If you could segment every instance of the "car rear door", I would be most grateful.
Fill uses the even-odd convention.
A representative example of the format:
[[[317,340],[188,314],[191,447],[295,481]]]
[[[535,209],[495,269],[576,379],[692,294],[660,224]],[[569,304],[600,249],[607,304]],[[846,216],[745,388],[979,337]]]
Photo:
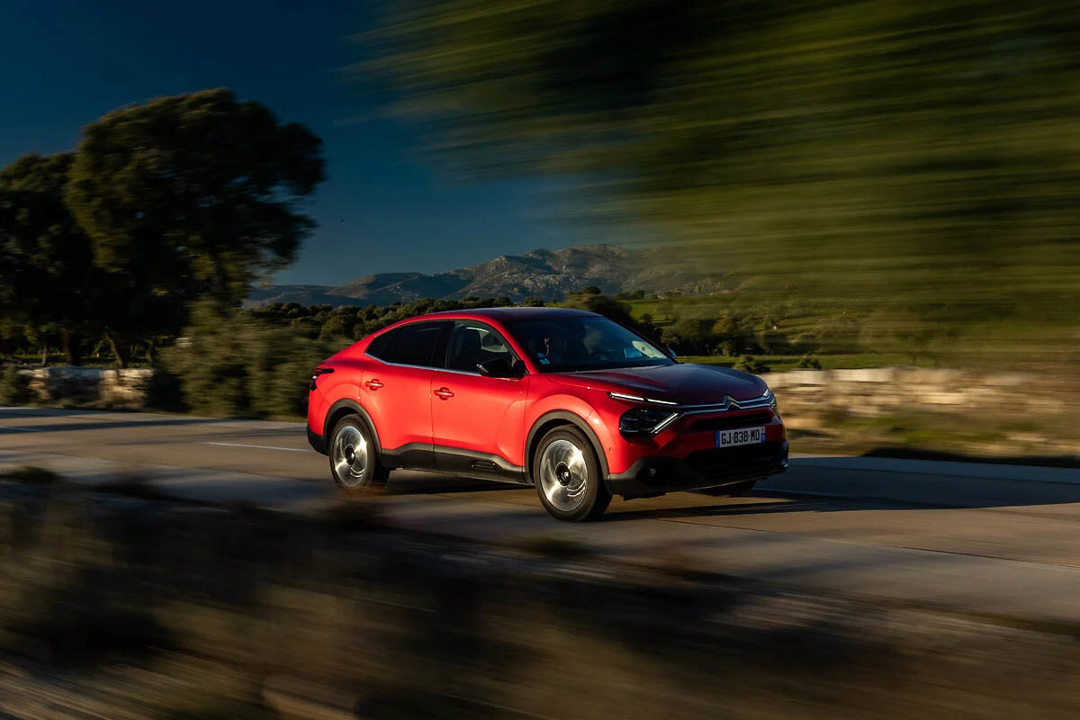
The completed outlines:
[[[484,476],[491,475],[517,479],[522,470],[528,376],[513,378],[496,378],[482,375],[476,367],[479,362],[503,357],[515,367],[521,362],[500,333],[492,326],[472,320],[455,320],[449,336],[445,369],[434,369],[431,383],[431,398],[433,433],[437,468],[463,474]]]
[[[367,351],[374,359],[363,373],[360,390],[361,403],[372,417],[383,453],[391,463],[409,467],[434,467],[434,461],[430,395],[433,364],[441,361],[445,353],[445,339],[450,326],[450,321],[417,321],[389,331],[393,334]]]

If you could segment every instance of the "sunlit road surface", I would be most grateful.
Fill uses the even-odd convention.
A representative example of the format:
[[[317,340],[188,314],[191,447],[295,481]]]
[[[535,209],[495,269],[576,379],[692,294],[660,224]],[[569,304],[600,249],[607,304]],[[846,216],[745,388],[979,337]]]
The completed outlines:
[[[594,552],[625,564],[668,565],[818,593],[1037,622],[1080,623],[1080,470],[883,459],[796,457],[791,470],[762,484],[750,497],[731,499],[680,492],[649,500],[614,501],[604,522],[580,525],[561,524],[545,515],[532,489],[414,472],[395,472],[386,495],[355,501],[380,503],[389,522],[399,527],[513,546],[552,536],[588,545]],[[0,471],[23,465],[47,467],[78,483],[107,482],[124,475],[147,477],[172,494],[212,501],[241,500],[284,510],[313,512],[342,498],[329,480],[326,458],[308,449],[303,424],[207,419],[168,415],[13,408],[0,408]]]

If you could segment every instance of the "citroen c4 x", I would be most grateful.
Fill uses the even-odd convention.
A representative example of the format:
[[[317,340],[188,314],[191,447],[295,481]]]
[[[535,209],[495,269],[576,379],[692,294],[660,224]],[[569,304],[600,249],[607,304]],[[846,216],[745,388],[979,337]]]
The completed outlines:
[[[429,314],[394,324],[333,355],[313,371],[308,410],[308,438],[314,449],[328,456],[332,479],[347,493],[385,484],[391,469],[423,469],[536,486],[541,504],[557,519],[577,521],[600,517],[615,494],[628,498],[654,497],[675,490],[702,489],[713,494],[742,494],[760,479],[787,468],[788,442],[775,399],[763,380],[751,374],[719,367],[679,363],[666,349],[614,321],[590,312],[555,308],[502,308]]]

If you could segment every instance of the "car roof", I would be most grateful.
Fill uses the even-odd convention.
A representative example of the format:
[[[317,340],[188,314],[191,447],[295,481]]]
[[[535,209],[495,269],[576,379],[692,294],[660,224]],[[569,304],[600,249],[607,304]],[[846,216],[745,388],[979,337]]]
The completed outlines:
[[[429,318],[447,317],[468,318],[492,318],[503,322],[519,320],[546,319],[561,317],[579,317],[596,316],[596,313],[571,308],[545,307],[500,307],[496,308],[484,308],[443,311],[416,317],[410,320]]]
[[[449,320],[460,319],[473,319],[477,320],[494,319],[501,323],[523,320],[551,319],[563,317],[600,317],[597,313],[568,308],[532,307],[498,307],[442,311],[414,316],[397,321],[366,336],[362,341],[366,342],[375,337],[404,326],[418,322],[443,319]]]

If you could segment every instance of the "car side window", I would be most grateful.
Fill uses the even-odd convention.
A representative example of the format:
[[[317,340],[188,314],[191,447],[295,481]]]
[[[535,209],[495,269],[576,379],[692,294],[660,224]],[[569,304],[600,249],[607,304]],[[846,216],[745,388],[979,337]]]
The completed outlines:
[[[444,341],[447,322],[422,322],[403,326],[393,331],[393,336],[386,341],[385,346],[375,349],[380,352],[374,356],[388,363],[427,367],[441,366],[442,353],[445,347]]]
[[[366,349],[366,353],[371,356],[382,360],[386,350],[397,331],[392,330],[383,333],[373,338]]]
[[[446,369],[476,373],[478,364],[497,358],[505,358],[509,366],[513,367],[519,361],[513,351],[500,334],[490,327],[469,321],[455,321],[448,347]]]

